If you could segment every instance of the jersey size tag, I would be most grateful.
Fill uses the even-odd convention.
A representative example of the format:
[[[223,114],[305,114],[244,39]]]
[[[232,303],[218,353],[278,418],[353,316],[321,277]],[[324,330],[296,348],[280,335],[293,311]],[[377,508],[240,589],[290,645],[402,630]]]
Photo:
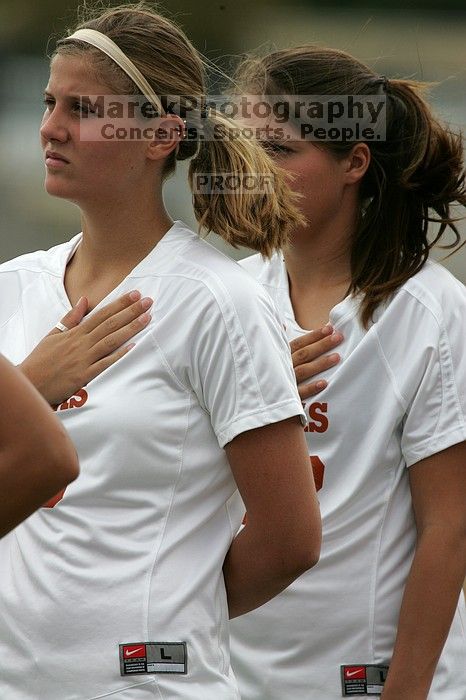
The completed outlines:
[[[187,646],[185,642],[140,642],[142,643],[119,644],[120,672],[122,676],[126,675],[156,673],[183,674],[187,674]]]
[[[342,697],[353,696],[360,696],[381,695],[387,675],[389,667],[385,665],[369,665],[361,664],[357,665],[341,665]]]

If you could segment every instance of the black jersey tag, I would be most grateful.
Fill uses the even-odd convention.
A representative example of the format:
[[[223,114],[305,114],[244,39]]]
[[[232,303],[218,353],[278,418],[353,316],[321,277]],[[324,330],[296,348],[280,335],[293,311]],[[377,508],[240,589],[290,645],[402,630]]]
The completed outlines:
[[[119,644],[120,672],[122,676],[137,674],[163,673],[176,674],[187,674],[187,646],[185,642],[140,642],[140,643]]]
[[[353,696],[366,696],[381,695],[389,667],[385,665],[378,665],[355,664],[351,665],[343,665],[340,667],[341,671],[342,693],[342,697]]]

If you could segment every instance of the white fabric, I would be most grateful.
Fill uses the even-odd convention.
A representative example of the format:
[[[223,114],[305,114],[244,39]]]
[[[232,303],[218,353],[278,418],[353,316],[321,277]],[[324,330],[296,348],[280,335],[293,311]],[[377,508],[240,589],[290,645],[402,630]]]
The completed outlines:
[[[431,262],[403,286],[389,303],[378,310],[374,323],[367,332],[359,324],[357,299],[347,298],[331,310],[330,322],[344,334],[344,342],[336,349],[342,356],[342,362],[322,375],[331,381],[322,393],[306,402],[310,454],[319,456],[325,467],[323,487],[318,493],[323,521],[323,544],[320,562],[275,599],[258,610],[232,621],[232,662],[243,700],[335,700],[341,697],[340,665],[390,663],[402,593],[413,555],[415,532],[406,467],[466,439],[466,363],[463,357],[466,339],[466,288],[439,265]],[[459,604],[428,700],[466,700],[466,619],[463,595]],[[270,263],[255,255],[241,262],[264,286],[274,299],[290,340],[304,333],[293,316],[284,261],[278,254]]]
[[[97,308],[135,288],[154,299],[151,324],[135,337],[136,347],[60,407],[58,414],[77,447],[82,472],[54,508],[43,508],[0,542],[0,698],[7,700],[87,700],[105,697],[168,700],[238,700],[236,684],[230,673],[226,598],[221,568],[225,554],[239,526],[243,509],[223,447],[241,432],[296,415],[304,416],[295,385],[287,341],[267,293],[236,264],[177,221],[157,246]],[[0,351],[18,364],[70,308],[63,284],[64,267],[79,243],[81,235],[48,251],[25,255],[0,267]],[[120,676],[118,644],[187,642],[188,675]]]

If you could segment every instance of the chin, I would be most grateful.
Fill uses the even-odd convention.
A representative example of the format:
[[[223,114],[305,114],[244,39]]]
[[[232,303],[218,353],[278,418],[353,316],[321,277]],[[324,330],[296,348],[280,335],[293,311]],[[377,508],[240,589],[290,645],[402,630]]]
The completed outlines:
[[[62,181],[58,181],[58,179],[48,176],[47,176],[44,183],[45,191],[51,196],[66,199],[72,199],[73,195],[70,190],[69,186],[68,186]]]

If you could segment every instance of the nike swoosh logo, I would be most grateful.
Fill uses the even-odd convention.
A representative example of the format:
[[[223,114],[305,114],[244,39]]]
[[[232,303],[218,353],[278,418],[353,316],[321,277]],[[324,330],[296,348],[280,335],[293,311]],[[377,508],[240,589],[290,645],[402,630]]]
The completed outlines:
[[[363,668],[359,668],[361,669],[357,669],[351,672],[349,671],[346,672],[347,677],[349,677],[354,676],[354,675],[363,671]]]
[[[125,656],[128,657],[133,655],[138,652],[143,650],[145,648],[143,647],[139,647],[139,648],[132,650],[125,650]]]

